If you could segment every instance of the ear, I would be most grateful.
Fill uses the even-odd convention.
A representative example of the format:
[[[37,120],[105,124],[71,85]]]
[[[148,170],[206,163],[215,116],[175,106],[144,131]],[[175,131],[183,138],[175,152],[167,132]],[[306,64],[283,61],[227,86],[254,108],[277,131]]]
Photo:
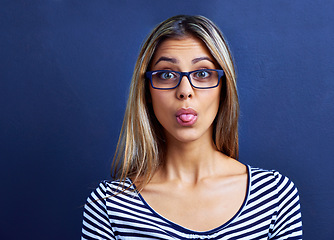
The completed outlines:
[[[145,94],[146,101],[148,104],[152,104],[152,99],[150,91],[149,86],[146,85]]]

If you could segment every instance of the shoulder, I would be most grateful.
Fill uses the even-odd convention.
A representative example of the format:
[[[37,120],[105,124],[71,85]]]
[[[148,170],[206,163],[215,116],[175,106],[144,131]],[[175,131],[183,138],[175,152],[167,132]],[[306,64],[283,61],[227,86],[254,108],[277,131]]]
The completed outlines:
[[[264,199],[260,204],[266,205],[272,203],[273,208],[272,223],[270,230],[270,235],[269,239],[302,239],[302,224],[298,190],[293,182],[286,176],[275,170],[266,170],[258,168],[249,167],[250,174],[251,195],[255,202],[259,199]]]
[[[255,167],[248,166],[249,170],[250,183],[253,190],[264,191],[269,191],[269,190],[279,198],[284,198],[288,196],[293,196],[298,198],[298,191],[294,183],[286,176],[275,170],[267,170]]]
[[[250,177],[251,177],[253,181],[261,181],[265,180],[270,181],[275,181],[276,183],[276,184],[280,185],[284,182],[291,182],[289,178],[278,171],[274,170],[268,170],[256,167],[248,166]]]
[[[129,194],[133,193],[135,189],[130,179],[126,179],[125,181],[113,180],[105,180],[101,181],[96,189],[92,191],[90,196],[88,197],[87,202],[87,203],[99,201],[105,202],[106,199],[109,199],[120,194]]]

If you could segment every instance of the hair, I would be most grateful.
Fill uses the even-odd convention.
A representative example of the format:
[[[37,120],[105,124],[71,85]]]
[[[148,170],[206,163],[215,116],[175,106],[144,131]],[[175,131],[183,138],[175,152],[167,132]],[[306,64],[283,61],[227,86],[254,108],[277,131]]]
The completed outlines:
[[[222,33],[214,23],[208,19],[202,16],[196,16],[178,15],[165,20],[153,29],[142,46],[137,60],[132,78],[126,110],[112,166],[112,176],[124,183],[126,178],[130,177],[138,184],[137,187],[140,191],[150,180],[160,164],[162,164],[164,154],[166,150],[165,138],[163,128],[157,120],[154,114],[150,100],[149,84],[145,76],[145,72],[149,69],[151,60],[157,48],[161,42],[167,39],[180,39],[191,36],[199,39],[204,42],[214,58],[219,65],[224,71],[224,81],[221,91],[221,97],[218,112],[213,124],[213,141],[219,151],[232,158],[238,159],[238,123],[239,107],[236,83],[236,76],[232,57]]]

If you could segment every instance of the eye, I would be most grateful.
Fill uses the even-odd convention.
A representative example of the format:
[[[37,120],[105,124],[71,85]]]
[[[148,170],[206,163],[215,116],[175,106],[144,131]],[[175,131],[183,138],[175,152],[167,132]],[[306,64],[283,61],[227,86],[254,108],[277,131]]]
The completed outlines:
[[[175,79],[176,78],[176,74],[172,72],[167,72],[168,71],[164,72],[160,72],[157,74],[160,79],[163,80]]]
[[[202,79],[209,78],[211,75],[210,71],[202,70],[203,71],[199,71],[195,72],[195,78],[200,79]]]

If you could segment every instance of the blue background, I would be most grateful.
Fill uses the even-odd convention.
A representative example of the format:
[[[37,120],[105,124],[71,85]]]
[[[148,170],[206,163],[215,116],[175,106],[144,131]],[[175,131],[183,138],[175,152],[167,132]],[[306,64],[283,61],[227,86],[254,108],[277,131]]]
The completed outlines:
[[[87,197],[100,181],[109,178],[110,166],[121,125],[127,97],[129,84],[138,52],[145,37],[156,24],[175,14],[201,14],[211,19],[222,29],[229,43],[236,62],[241,109],[240,126],[240,162],[268,169],[277,169],[295,182],[300,192],[304,226],[304,240],[325,240],[334,239],[334,174],[333,151],[334,129],[332,125],[334,118],[334,58],[334,1],[297,0],[209,1],[116,1],[60,0],[30,1],[2,0],[0,7],[0,118],[1,198],[0,239],[78,239],[81,233],[82,207]]]

